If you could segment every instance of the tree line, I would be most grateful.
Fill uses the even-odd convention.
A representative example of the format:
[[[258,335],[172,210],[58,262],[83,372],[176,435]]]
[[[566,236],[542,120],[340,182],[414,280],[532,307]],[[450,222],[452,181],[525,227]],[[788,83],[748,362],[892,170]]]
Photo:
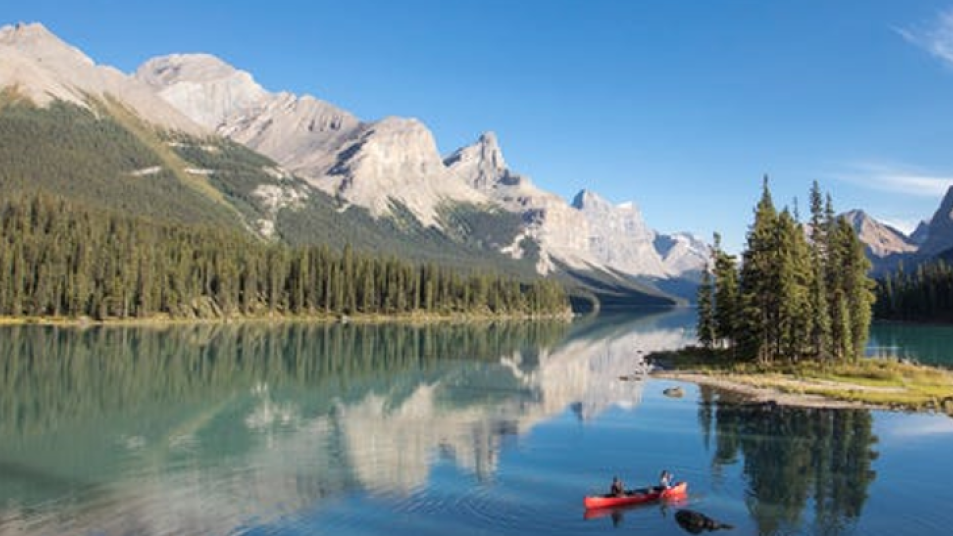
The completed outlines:
[[[569,309],[567,297],[560,283],[541,279],[528,282],[485,273],[466,275],[431,263],[418,265],[393,258],[361,254],[346,246],[339,253],[322,246],[296,247],[256,241],[240,234],[212,228],[168,224],[89,209],[62,199],[38,194],[12,197],[0,207],[0,316],[92,317],[99,320],[141,318],[163,315],[180,318],[201,317],[325,314],[336,315],[363,314],[458,313],[538,315],[562,313]]]
[[[847,219],[835,217],[830,195],[823,197],[815,181],[810,192],[810,221],[802,225],[797,214],[786,207],[780,211],[776,210],[765,176],[761,198],[755,209],[754,221],[748,231],[746,249],[742,252],[740,267],[737,258],[722,249],[719,236],[715,234],[710,271],[705,272],[698,294],[698,335],[700,343],[708,349],[724,348],[740,359],[748,359],[767,364],[777,361],[796,362],[807,359],[825,363],[853,361],[863,356],[872,315],[874,282],[867,276],[870,266],[862,244]]]
[[[919,321],[928,320],[953,321],[953,269],[945,259],[941,258],[927,263],[920,263],[913,271],[905,271],[903,266],[879,279],[876,286],[877,301],[874,309],[875,317],[890,320]]]

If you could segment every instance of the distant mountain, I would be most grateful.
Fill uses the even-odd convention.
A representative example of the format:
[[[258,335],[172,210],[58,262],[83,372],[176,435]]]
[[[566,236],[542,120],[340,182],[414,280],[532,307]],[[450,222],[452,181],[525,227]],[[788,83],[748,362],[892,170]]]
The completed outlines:
[[[937,258],[951,258],[953,249],[953,187],[951,187],[942,199],[939,207],[930,219],[922,221],[909,237],[891,226],[879,222],[862,211],[854,210],[844,214],[854,228],[862,242],[866,244],[868,256],[872,261],[874,274],[878,275],[895,270],[902,264],[908,270],[921,263],[928,262]]]
[[[918,246],[902,232],[873,218],[861,210],[851,210],[842,215],[852,226],[860,239],[866,246],[869,256],[883,259],[892,255],[912,253],[918,250]]]
[[[953,248],[953,187],[950,187],[941,202],[939,207],[932,217],[926,229],[926,236],[919,250],[920,254],[924,256],[932,256]]]
[[[930,220],[921,220],[915,229],[911,234],[909,238],[911,242],[915,244],[919,247],[925,243],[929,234],[929,228]]]
[[[676,277],[701,267],[692,254],[679,255],[665,263],[652,245],[654,236],[631,206],[609,207],[602,201],[571,207],[560,197],[537,188],[529,179],[508,169],[494,133],[485,133],[475,144],[462,148],[440,161],[432,134],[418,120],[391,118],[366,124],[338,108],[308,96],[298,97],[287,94],[270,94],[255,83],[251,76],[207,55],[177,55],[149,60],[139,69],[136,76],[194,120],[272,157],[333,197],[367,208],[377,217],[392,213],[395,203],[428,226],[444,227],[443,213],[460,204],[472,207],[499,207],[521,215],[526,227],[516,241],[503,249],[518,258],[524,255],[519,242],[528,238],[538,243],[540,258],[537,268],[540,273],[551,273],[557,263],[577,269],[610,269],[637,276]],[[635,216],[628,228],[638,234],[620,236],[619,229],[602,229],[602,224]]]

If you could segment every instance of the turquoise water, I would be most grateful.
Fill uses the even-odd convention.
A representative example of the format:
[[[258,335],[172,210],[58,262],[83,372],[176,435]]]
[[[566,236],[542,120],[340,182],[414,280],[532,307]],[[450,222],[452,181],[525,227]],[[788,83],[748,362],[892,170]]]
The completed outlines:
[[[953,367],[953,325],[928,325],[908,323],[896,323],[879,322],[872,325],[867,354],[876,357],[896,357],[915,360],[925,364],[949,367]]]
[[[681,346],[691,341],[693,317],[689,310],[662,314],[582,320],[571,325],[555,323],[436,326],[309,326],[305,324],[75,329],[30,326],[0,328],[0,534],[224,534],[434,535],[439,534],[599,534],[615,530],[648,534],[687,534],[674,519],[675,510],[688,507],[735,526],[728,534],[946,534],[953,521],[947,486],[953,476],[947,457],[953,434],[953,420],[945,416],[859,411],[753,407],[722,393],[671,381],[636,379],[640,354]],[[585,515],[582,495],[603,491],[617,474],[631,487],[653,482],[662,467],[689,481],[689,494],[683,503],[651,505]],[[662,390],[681,385],[686,396],[669,399]]]

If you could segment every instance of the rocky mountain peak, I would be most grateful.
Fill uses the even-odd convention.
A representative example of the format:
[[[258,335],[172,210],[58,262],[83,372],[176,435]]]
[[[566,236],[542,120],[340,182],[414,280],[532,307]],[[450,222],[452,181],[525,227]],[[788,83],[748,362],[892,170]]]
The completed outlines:
[[[19,53],[37,60],[56,65],[78,63],[90,66],[94,65],[93,60],[74,47],[69,45],[51,32],[42,23],[18,23],[0,28],[0,45],[16,48]]]
[[[606,199],[587,189],[581,189],[576,195],[571,203],[573,207],[579,210],[600,211],[611,211],[617,208]]]
[[[922,246],[926,241],[929,235],[929,230],[930,220],[921,220],[910,236],[910,241],[919,246]]]
[[[870,254],[876,257],[884,258],[894,254],[915,252],[918,247],[913,243],[899,230],[878,221],[861,210],[854,209],[841,215],[852,225],[860,240],[866,244]]]
[[[584,189],[573,198],[572,206],[588,220],[590,252],[598,259],[605,264],[618,267],[628,272],[660,277],[667,275],[667,270],[654,244],[656,233],[646,226],[637,207],[632,203],[615,205],[593,192]]]
[[[155,87],[163,88],[169,85],[180,82],[208,82],[231,77],[241,72],[250,77],[246,72],[237,69],[214,55],[203,53],[193,53],[191,54],[174,54],[152,58],[141,65],[137,71],[137,77]]]
[[[471,186],[479,190],[486,191],[493,189],[501,182],[511,182],[511,174],[508,169],[496,136],[493,132],[485,132],[479,138],[476,143],[459,149],[444,160],[444,165],[452,169]]]
[[[951,186],[943,198],[939,207],[931,219],[928,229],[927,236],[920,250],[922,254],[933,255],[944,251],[953,247],[953,186]]]
[[[376,215],[388,214],[392,200],[403,203],[426,225],[436,224],[438,208],[443,201],[450,201],[483,204],[489,200],[474,189],[454,178],[441,159],[432,133],[422,122],[412,118],[388,117],[377,122],[363,125],[337,152],[336,159],[324,176],[316,180],[316,185],[351,203],[367,207]]]
[[[104,99],[112,97],[134,111],[143,119],[158,126],[197,134],[204,133],[204,129],[155,95],[151,88],[111,67],[97,65],[82,52],[59,39],[41,24],[17,24],[0,28],[0,87],[12,87],[39,106],[45,106],[55,100],[65,101],[82,107],[88,107],[90,98]]]
[[[234,114],[255,106],[268,96],[267,92],[257,84],[249,73],[237,69],[214,56],[206,54],[177,54],[150,59],[136,71],[136,77],[154,89],[162,98],[171,103],[195,121],[211,129],[219,128]]]
[[[631,201],[616,205],[592,191],[583,189],[573,199],[572,206],[578,210],[590,215],[590,219],[597,218],[611,218],[621,226],[620,230],[629,235],[636,235],[641,238],[654,239],[654,232],[645,225],[640,211],[636,205]]]

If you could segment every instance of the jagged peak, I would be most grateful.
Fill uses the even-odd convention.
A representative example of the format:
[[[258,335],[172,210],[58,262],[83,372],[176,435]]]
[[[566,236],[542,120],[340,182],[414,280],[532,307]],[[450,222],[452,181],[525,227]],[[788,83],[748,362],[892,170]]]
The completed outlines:
[[[172,82],[207,82],[237,76],[253,81],[252,77],[248,72],[240,70],[214,55],[203,53],[188,53],[186,54],[174,54],[156,57],[148,60],[140,66],[136,73],[139,78],[153,85],[162,86],[167,85]]]
[[[18,23],[11,25],[7,25],[0,28],[0,44],[16,48],[21,53],[33,58],[47,61],[52,60],[63,60],[80,63],[91,66],[95,65],[94,61],[77,48],[70,45],[51,32],[42,23]]]
[[[479,190],[488,191],[503,185],[514,186],[522,183],[522,178],[508,169],[495,133],[490,130],[481,134],[477,141],[470,145],[460,148],[443,161],[444,165],[452,170],[469,185]]]
[[[163,98],[177,107],[192,119],[209,128],[219,128],[228,117],[235,113],[257,105],[269,95],[248,72],[237,69],[212,54],[188,54],[174,54],[152,58],[141,65],[135,74],[136,78],[152,88]]]
[[[844,213],[842,216],[848,219],[851,223],[858,222],[873,219],[864,210],[860,209],[853,209]]]
[[[867,228],[884,229],[904,239],[908,238],[906,234],[892,226],[873,217],[861,209],[852,209],[840,215],[847,220],[858,233]]]
[[[425,131],[429,134],[429,130],[419,119],[411,117],[391,116],[385,116],[385,117],[373,123],[375,129],[385,131],[395,130],[400,131],[410,130],[415,131]]]
[[[581,189],[574,197],[571,203],[572,206],[577,209],[582,209],[594,202],[600,199],[599,197],[587,189]]]
[[[491,131],[486,131],[480,135],[477,141],[473,144],[461,148],[457,150],[444,160],[445,165],[451,167],[460,163],[474,163],[482,168],[486,168],[496,175],[500,175],[507,170],[507,165],[503,156],[496,134]]]
[[[929,236],[930,219],[924,219],[926,220],[921,220],[913,232],[909,235],[910,241],[919,246],[922,246]]]
[[[573,199],[571,205],[578,210],[591,210],[595,209],[604,210],[616,210],[624,212],[638,212],[638,206],[632,201],[628,201],[615,205],[608,200],[597,193],[588,189],[581,189]]]

